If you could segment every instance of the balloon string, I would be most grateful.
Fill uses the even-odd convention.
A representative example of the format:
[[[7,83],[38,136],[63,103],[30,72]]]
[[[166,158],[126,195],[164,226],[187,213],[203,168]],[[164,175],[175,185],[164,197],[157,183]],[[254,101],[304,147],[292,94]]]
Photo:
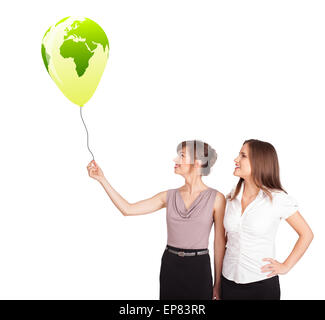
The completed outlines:
[[[92,155],[94,161],[94,157],[93,154],[89,148],[88,141],[88,131],[85,123],[82,116],[82,110],[83,106],[80,106],[80,112],[81,118],[84,124],[87,134],[87,146],[89,151]]]

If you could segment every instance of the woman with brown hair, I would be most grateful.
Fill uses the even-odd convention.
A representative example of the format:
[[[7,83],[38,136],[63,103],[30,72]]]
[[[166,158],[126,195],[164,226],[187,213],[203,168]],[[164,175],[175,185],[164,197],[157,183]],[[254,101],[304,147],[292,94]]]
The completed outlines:
[[[227,197],[227,201],[224,222],[227,240],[221,279],[221,299],[228,300],[267,299],[280,300],[280,293],[279,274],[285,274],[293,267],[306,251],[313,238],[313,234],[310,228],[299,212],[296,200],[287,194],[280,182],[278,158],[276,151],[270,143],[254,139],[245,141],[238,156],[235,160],[236,167],[233,174],[240,178],[237,185]],[[298,233],[299,237],[291,253],[283,263],[276,261],[274,242],[280,219],[285,219],[294,230]]]
[[[92,160],[87,167],[89,176],[99,181],[114,204],[124,216],[133,216],[151,213],[166,207],[167,235],[167,244],[162,256],[159,280],[160,284],[160,300],[175,299],[201,299],[206,300],[219,299],[220,293],[220,281],[223,257],[225,249],[225,237],[223,225],[223,220],[226,201],[224,195],[213,188],[209,187],[202,182],[202,176],[207,176],[217,157],[215,150],[206,143],[198,140],[190,141],[184,141],[177,146],[177,152],[178,156],[174,159],[175,163],[174,172],[182,176],[185,180],[185,185],[179,188],[166,190],[155,195],[151,198],[132,203],[125,200],[108,182],[99,166]],[[214,283],[213,285],[208,245],[209,235],[214,222]]]

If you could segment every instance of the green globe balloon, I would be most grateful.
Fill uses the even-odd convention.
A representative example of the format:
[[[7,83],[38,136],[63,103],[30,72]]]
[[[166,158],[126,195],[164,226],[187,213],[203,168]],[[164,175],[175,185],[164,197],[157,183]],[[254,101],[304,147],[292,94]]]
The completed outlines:
[[[98,85],[106,65],[109,53],[109,41],[103,29],[96,22],[84,17],[71,17],[70,16],[61,20],[47,30],[42,40],[42,45],[41,50],[43,61],[48,72],[53,80],[65,96],[71,101],[81,107],[92,97]]]

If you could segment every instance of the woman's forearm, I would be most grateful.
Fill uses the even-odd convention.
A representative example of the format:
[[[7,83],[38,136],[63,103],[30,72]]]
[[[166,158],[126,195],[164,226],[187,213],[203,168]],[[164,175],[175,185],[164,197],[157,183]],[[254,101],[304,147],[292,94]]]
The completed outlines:
[[[123,215],[127,215],[129,207],[130,207],[130,203],[123,198],[109,183],[105,177],[99,180],[100,184],[102,185],[105,190],[107,194],[110,198],[114,204],[120,211]]]
[[[289,271],[297,262],[298,262],[305,252],[309,246],[313,238],[313,234],[312,233],[308,234],[299,236],[299,238],[296,243],[292,251],[285,261],[282,263],[287,266]]]
[[[214,286],[218,288],[220,287],[220,282],[222,270],[223,261],[225,252],[225,247],[224,243],[220,243],[220,242],[214,245]]]

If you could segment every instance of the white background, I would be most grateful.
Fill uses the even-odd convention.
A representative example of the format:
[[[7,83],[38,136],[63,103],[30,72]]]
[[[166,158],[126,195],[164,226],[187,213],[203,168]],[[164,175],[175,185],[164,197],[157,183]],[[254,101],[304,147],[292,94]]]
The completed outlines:
[[[244,140],[254,138],[271,142],[278,152],[283,187],[298,200],[302,214],[313,230],[315,237],[308,251],[289,273],[280,277],[282,299],[324,299],[323,251],[324,247],[324,143],[325,31],[325,5],[323,1],[193,1],[187,0],[141,1],[8,1],[2,4],[0,21],[1,33],[1,114],[0,119],[1,143],[0,258],[0,299],[158,299],[160,262],[167,238],[165,209],[146,215],[125,218],[113,204],[99,183],[88,176],[86,166],[92,159],[86,145],[86,132],[79,114],[79,109],[62,94],[48,75],[41,58],[41,39],[48,28],[66,16],[82,15],[96,21],[105,31],[110,41],[110,57],[101,81],[95,93],[82,111],[89,133],[89,146],[109,182],[130,203],[151,197],[161,191],[182,186],[185,180],[173,170],[177,144],[184,140],[201,139],[216,149],[219,157],[209,176],[203,178],[204,183],[226,194],[238,179],[233,176],[234,162]],[[297,238],[295,231],[283,220],[277,234],[277,260],[282,261],[288,256]],[[213,252],[213,229],[211,229],[209,249]]]

